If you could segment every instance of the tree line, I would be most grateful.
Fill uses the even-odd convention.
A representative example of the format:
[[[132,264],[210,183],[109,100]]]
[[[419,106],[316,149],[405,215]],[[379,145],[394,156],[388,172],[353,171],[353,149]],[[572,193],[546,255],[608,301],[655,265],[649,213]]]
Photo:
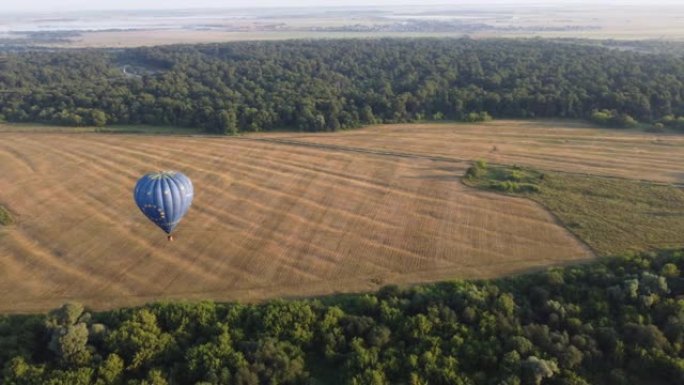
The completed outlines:
[[[70,126],[118,124],[142,124],[199,127],[214,133],[233,133],[287,128],[304,131],[330,131],[378,122],[388,123],[446,119],[472,121],[494,118],[527,118],[540,117],[585,118],[609,125],[631,125],[635,122],[677,121],[684,118],[684,58],[675,55],[643,53],[565,42],[538,40],[474,40],[466,39],[404,39],[256,42],[135,48],[120,50],[92,49],[7,53],[0,59],[0,118],[12,122],[40,122]]]
[[[373,294],[331,296],[313,300],[275,301],[262,304],[180,303],[157,303],[135,308],[93,313],[76,304],[68,304],[45,315],[0,316],[0,383],[8,385],[45,384],[116,384],[120,385],[209,384],[339,384],[358,385],[421,384],[442,385],[584,385],[671,384],[684,383],[684,278],[684,251],[669,251],[658,254],[605,258],[593,263],[496,280],[448,282],[404,288],[388,286]]]

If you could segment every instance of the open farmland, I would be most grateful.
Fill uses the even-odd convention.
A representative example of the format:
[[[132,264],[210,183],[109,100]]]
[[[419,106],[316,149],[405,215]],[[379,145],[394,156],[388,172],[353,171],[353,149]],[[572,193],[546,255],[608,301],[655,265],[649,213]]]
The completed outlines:
[[[592,258],[590,251],[555,222],[543,208],[532,201],[480,191],[464,186],[459,179],[469,163],[414,156],[398,156],[273,143],[267,137],[239,138],[0,132],[0,202],[14,217],[14,224],[0,229],[0,310],[6,312],[45,310],[72,299],[100,309],[135,304],[161,298],[197,298],[253,300],[276,296],[308,295],[371,289],[381,284],[418,282],[454,278],[492,277],[542,266]],[[146,171],[167,168],[183,170],[196,184],[194,207],[179,227],[177,242],[171,243],[139,213],[131,197],[136,178]]]
[[[429,124],[380,125],[365,129],[329,134],[295,135],[287,134],[269,134],[273,140],[295,144],[303,143],[328,149],[341,148],[350,151],[356,149],[366,152],[404,154],[442,160],[466,160],[481,159],[496,163],[523,165],[540,169],[611,176],[678,184],[684,184],[684,137],[676,134],[652,134],[630,130],[610,129],[601,129],[579,122],[546,120],[528,121],[507,121],[503,120],[477,124],[455,123]]]
[[[608,4],[584,2],[559,4],[531,4],[497,5],[496,10],[486,3],[468,2],[464,4],[375,6],[371,7],[309,7],[295,8],[283,15],[282,8],[234,9],[193,10],[111,13],[104,19],[101,14],[84,12],[76,21],[70,19],[62,20],[33,14],[0,16],[0,24],[4,24],[7,32],[0,30],[0,36],[12,42],[57,47],[130,47],[172,44],[209,43],[233,41],[308,39],[410,37],[459,37],[467,35],[476,38],[505,37],[550,37],[595,39],[682,40],[684,35],[681,25],[683,7],[674,1],[669,4]],[[177,23],[180,15],[184,23]]]

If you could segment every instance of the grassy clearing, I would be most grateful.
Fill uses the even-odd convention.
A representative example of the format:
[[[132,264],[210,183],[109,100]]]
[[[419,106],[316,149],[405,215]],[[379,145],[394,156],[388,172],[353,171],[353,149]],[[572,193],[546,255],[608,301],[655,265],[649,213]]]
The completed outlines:
[[[8,226],[14,223],[13,217],[12,217],[10,213],[4,206],[0,205],[0,226]]]
[[[678,247],[684,245],[684,192],[676,187],[625,179],[555,172],[541,172],[528,168],[487,165],[484,161],[478,161],[466,172],[465,183],[472,186],[530,198],[546,207],[572,232],[591,247],[598,255],[612,255],[633,251],[641,251],[659,248]]]

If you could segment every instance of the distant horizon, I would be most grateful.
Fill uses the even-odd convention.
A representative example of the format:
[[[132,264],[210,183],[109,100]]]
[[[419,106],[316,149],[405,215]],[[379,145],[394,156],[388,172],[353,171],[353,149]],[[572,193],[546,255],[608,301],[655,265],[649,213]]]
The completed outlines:
[[[598,3],[588,0],[558,0],[554,1],[532,0],[467,0],[454,3],[447,0],[369,0],[365,1],[359,0],[342,1],[338,0],[289,0],[285,1],[267,0],[241,0],[228,2],[217,0],[198,0],[189,5],[186,1],[176,0],[168,0],[164,1],[152,0],[135,1],[131,0],[105,0],[99,1],[94,5],[92,1],[82,0],[61,0],[57,6],[53,1],[43,0],[30,0],[9,5],[3,5],[0,9],[0,15],[4,14],[27,13],[35,14],[56,13],[68,13],[120,11],[173,11],[215,9],[233,10],[242,9],[254,9],[305,8],[314,7],[320,9],[324,8],[373,7],[438,6],[461,7],[465,6],[488,7],[521,5],[526,6],[544,6],[548,7],[559,6],[586,5],[596,7],[614,5],[634,6],[683,5],[680,0],[660,0],[649,2],[641,0],[609,0]]]

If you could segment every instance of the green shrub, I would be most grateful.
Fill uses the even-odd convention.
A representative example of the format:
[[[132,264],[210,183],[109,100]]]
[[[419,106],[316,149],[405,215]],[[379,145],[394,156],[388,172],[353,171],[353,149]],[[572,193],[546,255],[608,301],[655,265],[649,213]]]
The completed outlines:
[[[484,174],[484,170],[479,168],[475,166],[472,166],[467,169],[466,174],[466,178],[471,179],[476,179],[480,177]]]
[[[538,185],[530,183],[521,183],[508,180],[504,181],[491,181],[489,185],[490,188],[499,191],[511,193],[536,193],[540,191],[540,187]]]
[[[508,180],[517,182],[522,181],[525,177],[524,173],[520,171],[516,170],[513,170],[508,173]]]
[[[493,120],[492,116],[487,112],[486,111],[485,111],[478,112],[472,112],[466,115],[465,120],[467,122],[485,122]]]
[[[7,226],[11,225],[14,221],[11,215],[7,209],[0,205],[0,225]]]
[[[660,119],[659,123],[667,127],[668,127],[680,130],[684,130],[684,116],[677,117],[673,115],[667,115]]]
[[[512,192],[517,191],[518,187],[516,182],[506,181],[491,181],[490,184],[490,188],[494,189],[495,190],[506,192]]]
[[[613,115],[610,111],[606,110],[594,110],[591,115],[590,120],[600,125],[609,125],[609,123]]]
[[[656,133],[661,133],[665,132],[665,127],[663,123],[662,123],[659,122],[654,124],[646,130],[647,132]]]
[[[466,178],[471,179],[475,179],[480,178],[486,175],[488,166],[486,160],[476,160],[473,165],[467,169],[466,174]]]
[[[590,120],[595,123],[599,125],[610,127],[621,128],[631,128],[637,126],[638,122],[632,117],[626,114],[618,112],[614,110],[608,110],[605,109],[601,110],[594,110],[590,116]]]
[[[518,192],[523,192],[536,193],[540,192],[540,186],[536,184],[530,183],[521,183],[517,185],[519,189]]]
[[[486,160],[481,160],[481,159],[475,161],[475,167],[482,169],[487,169],[488,165]]]
[[[539,183],[544,179],[542,174],[516,166],[509,167],[493,166],[490,168],[484,160],[477,160],[466,172],[465,179],[476,184],[480,187],[503,192],[512,193],[535,193],[540,191]]]

